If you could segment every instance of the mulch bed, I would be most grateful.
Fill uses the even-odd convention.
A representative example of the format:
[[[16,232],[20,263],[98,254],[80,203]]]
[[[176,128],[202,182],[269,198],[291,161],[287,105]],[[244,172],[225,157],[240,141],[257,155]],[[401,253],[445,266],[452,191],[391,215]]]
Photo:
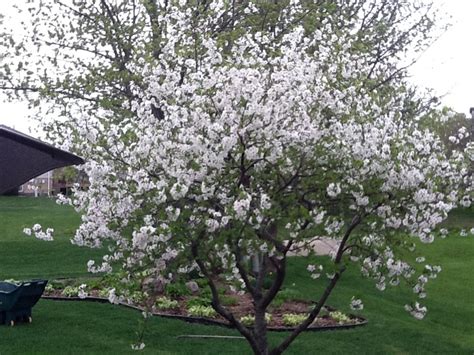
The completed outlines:
[[[271,320],[268,325],[268,329],[274,331],[289,331],[295,328],[286,326],[283,322],[283,315],[288,314],[307,314],[309,309],[312,305],[311,302],[299,300],[285,301],[280,307],[269,307],[269,312],[271,315]],[[186,303],[192,296],[178,298],[179,305],[176,309],[162,310],[153,309],[153,315],[163,317],[183,320],[189,322],[222,326],[232,328],[232,326],[223,318],[219,315],[209,318],[189,316],[187,310]],[[341,323],[333,319],[329,314],[325,314],[316,318],[314,322],[309,326],[307,330],[326,330],[351,328],[367,324],[367,320],[362,317],[354,315],[346,315],[350,318],[350,322]],[[238,295],[237,293],[229,295],[238,300],[235,305],[224,306],[238,319],[253,314],[253,305],[250,295]],[[87,298],[83,299],[76,297],[66,297],[62,295],[61,290],[53,290],[55,291],[45,292],[42,298],[46,299],[72,301],[89,301],[105,303],[109,302],[107,298],[98,297],[98,291],[92,290]],[[121,305],[141,311],[145,310],[143,305],[121,303]],[[325,307],[326,311],[325,313],[335,311],[332,307]]]

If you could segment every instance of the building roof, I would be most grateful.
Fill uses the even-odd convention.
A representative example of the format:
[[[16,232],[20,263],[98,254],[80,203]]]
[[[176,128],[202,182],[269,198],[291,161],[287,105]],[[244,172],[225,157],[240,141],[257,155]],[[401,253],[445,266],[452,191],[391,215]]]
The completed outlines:
[[[0,194],[18,186],[39,175],[50,170],[61,167],[71,165],[77,165],[85,163],[83,159],[73,154],[60,149],[8,127],[0,124]]]

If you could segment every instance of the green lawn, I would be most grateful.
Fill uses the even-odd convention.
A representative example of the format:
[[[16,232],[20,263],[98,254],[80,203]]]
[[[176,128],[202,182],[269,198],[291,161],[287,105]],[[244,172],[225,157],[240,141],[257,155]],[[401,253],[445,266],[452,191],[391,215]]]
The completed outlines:
[[[87,248],[80,248],[71,244],[70,240],[80,222],[80,217],[73,209],[63,206],[57,205],[54,200],[46,198],[10,197],[0,197],[0,279],[15,278],[19,279],[39,277],[47,278],[84,276],[88,274],[86,264],[88,260],[101,255],[100,251]],[[40,241],[33,237],[26,236],[23,232],[24,227],[31,227],[38,222],[44,229],[51,227],[55,229],[55,241],[51,242]]]
[[[461,237],[452,235],[443,240],[439,239],[429,246],[421,246],[428,263],[440,263],[444,270],[428,286],[428,298],[422,302],[430,308],[424,321],[415,320],[403,310],[403,305],[411,300],[411,291],[406,288],[391,288],[384,292],[378,291],[372,282],[361,277],[359,272],[352,267],[348,270],[329,301],[331,305],[349,313],[348,304],[352,294],[362,298],[365,306],[362,315],[369,319],[368,326],[350,330],[323,332],[308,332],[299,337],[287,352],[293,354],[339,353],[386,354],[474,354],[474,237]],[[85,264],[91,257],[98,256],[98,252],[71,246],[69,239],[80,220],[71,209],[55,205],[53,201],[42,199],[0,197],[0,278],[55,277],[73,277],[86,275]],[[13,327],[0,326],[0,354],[27,353],[61,354],[66,353],[129,353],[140,316],[138,312],[113,305],[78,302],[60,302],[43,300],[34,308],[32,324]],[[251,353],[244,340],[212,340],[176,339],[181,334],[239,335],[234,331],[222,328],[190,324],[155,317],[150,320],[145,341],[147,345],[144,352],[155,354],[184,354]],[[294,287],[309,299],[321,289],[323,280],[316,283],[309,278],[305,268],[307,263],[302,258],[293,258],[289,269],[287,287]],[[22,234],[23,227],[30,226],[36,222],[56,228],[56,241],[49,243],[35,240]],[[471,210],[454,213],[448,224],[455,227],[474,227],[474,218]],[[270,340],[276,342],[285,334],[273,333]]]

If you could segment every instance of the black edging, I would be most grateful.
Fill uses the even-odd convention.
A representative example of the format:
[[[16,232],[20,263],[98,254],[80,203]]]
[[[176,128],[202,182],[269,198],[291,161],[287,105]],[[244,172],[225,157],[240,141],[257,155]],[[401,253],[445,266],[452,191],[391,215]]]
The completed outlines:
[[[231,329],[235,329],[234,325],[220,321],[199,317],[175,315],[153,312],[152,315],[160,317],[185,321],[189,323],[193,323],[207,325],[213,325]],[[307,331],[324,331],[345,329],[349,329],[365,325],[369,322],[364,318],[357,315],[358,323],[327,326],[310,326],[304,330]],[[110,303],[108,299],[97,297],[88,297],[84,298],[74,297],[48,296],[41,296],[42,299],[57,301],[82,301],[102,303]],[[277,332],[293,331],[296,328],[288,327],[268,327],[267,330]],[[141,308],[127,303],[120,302],[118,305],[133,309],[142,312],[145,310]]]

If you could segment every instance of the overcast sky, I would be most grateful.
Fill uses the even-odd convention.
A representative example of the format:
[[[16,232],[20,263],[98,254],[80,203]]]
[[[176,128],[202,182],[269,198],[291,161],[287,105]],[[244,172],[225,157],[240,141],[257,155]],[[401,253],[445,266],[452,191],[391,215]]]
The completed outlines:
[[[443,11],[451,15],[452,27],[430,48],[421,56],[419,60],[410,70],[412,80],[416,85],[434,89],[436,95],[444,95],[441,102],[459,112],[469,114],[469,107],[474,106],[474,96],[472,87],[474,86],[474,47],[472,43],[474,32],[474,0],[434,0],[435,4]],[[0,124],[5,124],[25,132],[29,132],[36,137],[40,135],[35,129],[29,130],[33,123],[28,120],[27,103],[6,103],[0,101]],[[0,11],[4,13],[13,13],[7,9],[16,0],[2,0],[2,6]]]

